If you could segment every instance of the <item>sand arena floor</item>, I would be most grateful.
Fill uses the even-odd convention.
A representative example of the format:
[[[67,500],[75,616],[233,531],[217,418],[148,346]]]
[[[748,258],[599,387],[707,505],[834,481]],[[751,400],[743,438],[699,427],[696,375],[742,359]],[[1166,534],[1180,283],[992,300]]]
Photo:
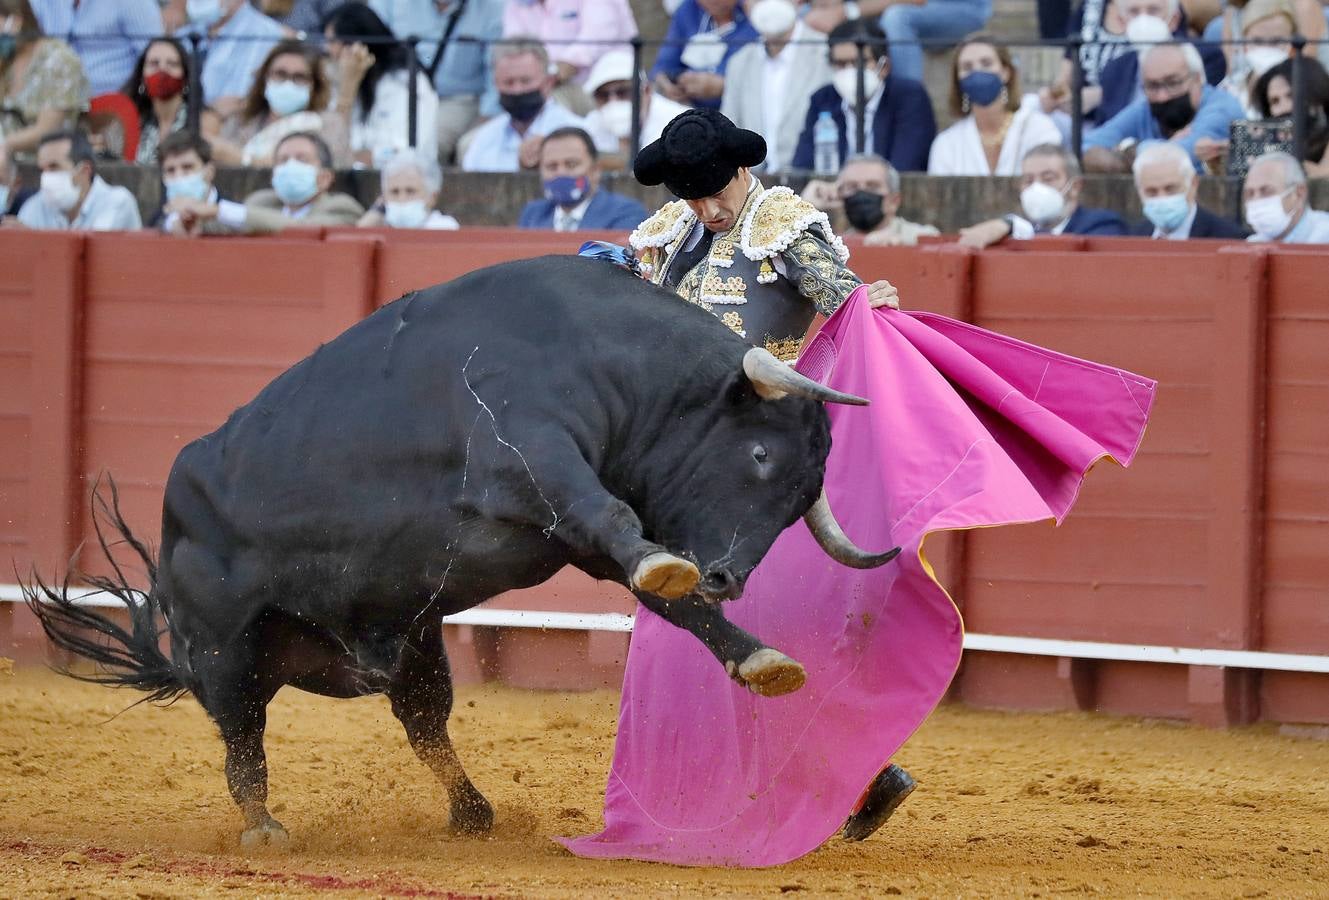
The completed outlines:
[[[654,864],[576,860],[547,837],[598,828],[603,784],[612,748],[617,696],[609,692],[569,695],[480,687],[461,689],[452,733],[473,778],[497,808],[497,829],[487,840],[449,835],[445,795],[414,757],[383,699],[324,700],[286,688],[270,708],[268,739],[273,811],[293,835],[290,853],[243,856],[237,849],[239,818],[224,788],[221,745],[197,705],[187,700],[165,710],[140,706],[110,720],[133,697],[32,670],[0,674],[0,897],[482,896],[564,898],[682,896],[990,896],[1329,897],[1329,741],[1282,735],[1268,726],[1223,734],[1170,724],[1073,714],[1021,715],[942,708],[899,757],[921,785],[884,830],[862,845],[837,840],[792,865],[766,870],[685,869]]]

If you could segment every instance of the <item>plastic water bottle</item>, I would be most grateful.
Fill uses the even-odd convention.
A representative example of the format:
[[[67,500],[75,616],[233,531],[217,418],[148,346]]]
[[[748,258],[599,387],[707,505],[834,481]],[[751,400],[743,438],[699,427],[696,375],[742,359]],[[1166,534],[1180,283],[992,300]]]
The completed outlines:
[[[830,111],[821,111],[813,127],[814,170],[816,174],[835,177],[840,169],[839,149],[839,136],[838,129]]]

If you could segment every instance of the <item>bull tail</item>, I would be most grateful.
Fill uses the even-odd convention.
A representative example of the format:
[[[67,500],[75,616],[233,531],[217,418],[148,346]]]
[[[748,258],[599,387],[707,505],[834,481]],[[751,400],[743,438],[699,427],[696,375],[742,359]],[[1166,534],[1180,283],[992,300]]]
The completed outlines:
[[[110,502],[102,495],[100,482],[94,486],[92,497],[92,517],[98,542],[113,571],[112,576],[84,575],[80,578],[100,594],[109,595],[124,604],[130,619],[129,629],[70,596],[70,573],[60,585],[47,585],[34,570],[29,584],[21,584],[26,604],[39,621],[49,640],[56,646],[95,663],[94,673],[73,672],[66,666],[56,666],[56,670],[74,679],[112,686],[133,688],[149,694],[139,702],[169,703],[190,691],[170,658],[160,650],[159,641],[164,631],[154,590],[157,578],[157,567],[150,548],[133,535],[121,514],[115,482],[108,477]],[[149,577],[148,590],[132,587],[111,551],[106,532],[109,527],[138,555]]]

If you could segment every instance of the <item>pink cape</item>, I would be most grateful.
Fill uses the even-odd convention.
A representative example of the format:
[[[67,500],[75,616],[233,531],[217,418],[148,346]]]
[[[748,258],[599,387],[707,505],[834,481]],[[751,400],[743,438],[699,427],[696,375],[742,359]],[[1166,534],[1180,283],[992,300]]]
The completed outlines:
[[[646,859],[684,865],[764,866],[782,864],[813,850],[840,829],[866,787],[940,701],[961,659],[963,631],[960,615],[922,555],[928,532],[1064,518],[1089,467],[1105,456],[1129,465],[1142,438],[1157,383],[1121,370],[1062,355],[934,314],[870,309],[861,287],[803,351],[799,370],[840,390],[873,399],[870,407],[830,406],[833,441],[825,482],[831,506],[850,537],[869,551],[901,545],[902,555],[882,569],[862,571],[842,567],[824,555],[801,522],[785,531],[749,580],[743,599],[725,605],[727,617],[806,666],[809,680],[801,690],[777,699],[762,698],[737,685],[697,639],[639,607],[623,687],[615,753],[606,791],[604,830],[597,835],[559,840],[580,857]]]

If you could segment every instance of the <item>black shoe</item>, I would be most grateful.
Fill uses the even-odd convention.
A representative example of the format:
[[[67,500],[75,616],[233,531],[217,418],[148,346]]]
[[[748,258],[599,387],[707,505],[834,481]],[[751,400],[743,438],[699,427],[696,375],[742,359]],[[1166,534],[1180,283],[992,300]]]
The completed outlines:
[[[863,803],[859,810],[850,816],[843,829],[844,839],[852,841],[863,841],[884,825],[896,809],[916,787],[916,781],[900,766],[891,764],[877,776],[869,786]]]

